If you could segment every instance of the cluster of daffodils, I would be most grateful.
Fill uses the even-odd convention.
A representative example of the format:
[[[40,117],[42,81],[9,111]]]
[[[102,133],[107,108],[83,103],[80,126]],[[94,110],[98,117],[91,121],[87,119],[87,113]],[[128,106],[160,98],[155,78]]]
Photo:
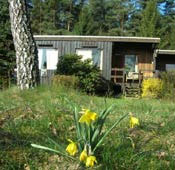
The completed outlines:
[[[69,158],[73,160],[77,160],[75,155],[79,152],[80,153],[79,158],[80,162],[82,162],[82,165],[88,167],[93,167],[96,163],[97,165],[97,160],[95,156],[95,153],[98,147],[102,144],[104,140],[108,135],[124,118],[128,116],[128,113],[127,113],[119,118],[117,117],[116,121],[114,121],[113,125],[107,129],[103,131],[103,127],[107,117],[113,110],[115,106],[115,104],[108,107],[103,110],[97,114],[97,113],[93,112],[88,109],[83,109],[79,112],[78,108],[75,105],[71,104],[71,106],[74,112],[74,121],[76,129],[77,138],[77,142],[75,142],[69,139],[68,140],[69,143],[65,150],[56,150],[48,147],[35,144],[31,144],[31,146],[37,148],[49,151],[51,151]],[[139,125],[139,120],[131,115],[130,113],[130,128],[134,128],[135,126]],[[83,114],[80,117],[79,114]]]
[[[100,120],[100,116],[98,116],[98,114],[87,109],[82,109],[82,111],[80,112],[82,115],[78,121],[79,124],[81,124],[87,128],[84,129],[86,129],[85,133],[87,133],[86,137],[83,143],[83,146],[84,148],[80,155],[79,160],[85,164],[87,168],[88,167],[93,167],[95,163],[97,163],[96,157],[93,154],[92,148],[93,144],[92,141],[93,137],[93,135],[91,136],[89,136],[89,131],[91,135],[92,134],[96,131],[90,132],[90,131],[92,128],[93,123],[99,118]],[[75,156],[75,155],[78,151],[78,147],[76,143],[69,139],[69,144],[66,149],[66,153],[67,151],[71,156]],[[139,125],[139,120],[130,113],[130,118],[129,122],[130,128],[134,128],[134,127]],[[89,142],[90,140],[91,142]],[[97,123],[98,125],[98,122]],[[90,130],[87,130],[88,129]]]
[[[93,153],[88,152],[87,149],[87,144],[85,144],[84,149],[81,153],[79,159],[82,162],[87,166],[85,167],[93,167],[95,163],[97,163],[96,157],[91,154]],[[96,120],[98,117],[97,113],[93,112],[89,111],[91,110],[85,109],[81,109],[83,110],[79,113],[83,113],[84,114],[80,117],[79,122],[80,123],[86,123],[87,126],[90,126],[92,122]],[[66,149],[66,151],[72,156],[76,156],[74,155],[78,152],[78,148],[76,143],[69,139],[68,141],[70,142]]]

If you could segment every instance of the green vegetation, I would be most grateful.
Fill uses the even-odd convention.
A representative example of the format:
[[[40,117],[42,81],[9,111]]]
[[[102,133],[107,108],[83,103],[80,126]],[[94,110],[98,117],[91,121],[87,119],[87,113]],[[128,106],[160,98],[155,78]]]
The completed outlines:
[[[148,2],[145,9],[143,11],[141,24],[140,29],[140,34],[141,36],[150,37],[159,37],[159,32],[158,30],[160,25],[159,24],[160,18],[159,13],[157,7],[157,0],[150,0],[152,1],[148,1]]]
[[[78,89],[78,78],[76,76],[62,75],[56,75],[54,76],[53,76],[52,80],[52,84],[53,86],[57,86],[59,85],[64,86],[68,88]]]
[[[85,92],[92,94],[104,94],[102,95],[108,94],[111,89],[111,94],[112,92],[112,87],[111,83],[103,78],[99,69],[96,65],[91,64],[92,61],[89,59],[82,61],[81,58],[83,57],[76,54],[67,54],[65,55],[60,57],[59,64],[58,62],[57,67],[56,74],[61,75],[65,75],[65,76],[62,76],[64,83],[68,84],[70,84],[70,79],[74,79],[74,77],[71,77],[71,75],[75,76],[78,78],[77,87],[78,88]],[[66,74],[67,75],[69,75],[69,77],[66,78]],[[57,76],[57,79],[62,77]]]
[[[162,72],[160,76],[163,82],[162,97],[168,99],[174,100],[175,98],[174,99],[175,87],[175,71],[169,71],[167,72]]]
[[[0,90],[10,86],[11,81],[13,72],[14,72],[15,62],[15,55],[13,42],[11,32],[10,21],[8,5],[8,1],[6,0],[1,0],[0,3],[1,8],[0,9],[0,19],[1,17],[0,24]]]
[[[38,144],[52,148],[58,149],[57,145],[52,142],[55,141],[60,144],[65,148],[70,143],[65,139],[71,139],[75,142],[76,138],[73,116],[73,113],[68,104],[64,99],[65,97],[79,107],[86,108],[98,113],[112,104],[116,104],[114,110],[109,116],[104,126],[105,129],[111,126],[116,119],[127,113],[132,112],[134,116],[138,118],[140,122],[139,126],[132,129],[129,128],[129,117],[124,119],[119,126],[115,128],[104,141],[100,148],[98,148],[96,157],[98,162],[95,169],[128,169],[133,170],[137,169],[145,170],[149,169],[156,170],[164,169],[173,170],[175,166],[174,160],[175,150],[174,139],[175,141],[175,106],[172,102],[163,100],[143,99],[124,99],[104,98],[92,96],[88,96],[80,92],[63,87],[42,86],[35,89],[20,91],[15,87],[0,93],[0,146],[1,150],[0,159],[0,169],[4,170],[19,169],[26,169],[30,167],[30,169],[61,169],[78,169],[78,162],[66,158],[54,153],[36,149],[31,147],[31,143]]]

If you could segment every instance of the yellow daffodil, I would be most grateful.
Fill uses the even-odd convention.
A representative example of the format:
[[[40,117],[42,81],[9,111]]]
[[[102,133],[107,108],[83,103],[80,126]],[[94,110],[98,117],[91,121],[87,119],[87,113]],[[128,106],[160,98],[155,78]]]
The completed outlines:
[[[89,111],[91,110],[86,109],[82,109],[82,112],[79,112],[84,114],[80,117],[79,122],[82,123],[87,123],[85,124],[90,125],[91,122],[96,120],[98,116],[97,117],[97,113],[93,112]]]
[[[81,154],[80,155],[80,159],[79,157],[80,161],[85,162],[88,156],[86,150],[83,150]]]
[[[86,167],[93,167],[95,162],[96,164],[97,162],[96,157],[94,156],[89,156],[88,158],[87,156],[86,163]]]
[[[67,146],[66,151],[72,156],[74,156],[78,151],[76,143],[75,144],[72,140],[68,139],[68,141],[71,143]]]
[[[133,128],[137,125],[139,125],[139,119],[135,118],[137,117],[130,116],[130,128]]]

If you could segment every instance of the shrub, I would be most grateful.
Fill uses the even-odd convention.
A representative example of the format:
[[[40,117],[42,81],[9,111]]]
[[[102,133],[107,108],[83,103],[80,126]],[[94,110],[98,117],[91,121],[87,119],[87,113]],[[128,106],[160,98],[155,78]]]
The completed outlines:
[[[55,86],[64,85],[62,86],[73,88],[77,88],[78,86],[78,78],[74,76],[62,75],[55,75],[52,79],[52,84]]]
[[[84,72],[80,72],[78,76],[79,78],[79,87],[84,91],[88,93],[95,93],[99,86],[101,82],[100,81],[100,77],[99,72],[93,71],[91,72],[87,72],[89,73]]]
[[[162,72],[160,75],[160,79],[161,78],[163,82],[162,97],[168,98],[172,98],[172,100],[175,96],[175,71],[170,71],[166,72]]]
[[[160,97],[162,92],[163,86],[163,81],[161,79],[157,78],[151,78],[143,80],[142,87],[142,97],[145,97],[156,98]]]
[[[73,75],[78,77],[78,85],[81,90],[85,92],[93,94],[93,93],[97,93],[102,92],[103,94],[109,89],[107,88],[104,91],[104,87],[109,87],[108,86],[108,82],[103,80],[105,79],[103,77],[102,79],[101,73],[98,67],[92,64],[90,59],[82,61],[81,58],[83,57],[76,55],[78,54],[67,54],[61,57],[60,58],[59,62],[57,65],[57,69],[56,74],[65,75]]]
[[[82,57],[77,55],[78,54],[67,54],[65,55],[60,57],[57,66],[56,74],[65,75],[73,75],[79,72],[79,70],[81,70],[83,64],[84,64],[81,60]]]

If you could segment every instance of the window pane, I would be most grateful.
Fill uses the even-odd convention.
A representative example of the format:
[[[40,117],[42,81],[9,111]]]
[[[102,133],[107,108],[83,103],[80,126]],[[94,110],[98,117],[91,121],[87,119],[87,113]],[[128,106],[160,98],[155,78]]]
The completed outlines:
[[[93,64],[99,67],[100,67],[101,59],[101,50],[100,50],[96,48],[92,49],[92,58]]]
[[[136,70],[135,71],[136,61],[136,56],[134,55],[125,55],[125,69],[130,72],[135,72]]]
[[[168,71],[175,70],[175,64],[166,64],[166,71]]]

